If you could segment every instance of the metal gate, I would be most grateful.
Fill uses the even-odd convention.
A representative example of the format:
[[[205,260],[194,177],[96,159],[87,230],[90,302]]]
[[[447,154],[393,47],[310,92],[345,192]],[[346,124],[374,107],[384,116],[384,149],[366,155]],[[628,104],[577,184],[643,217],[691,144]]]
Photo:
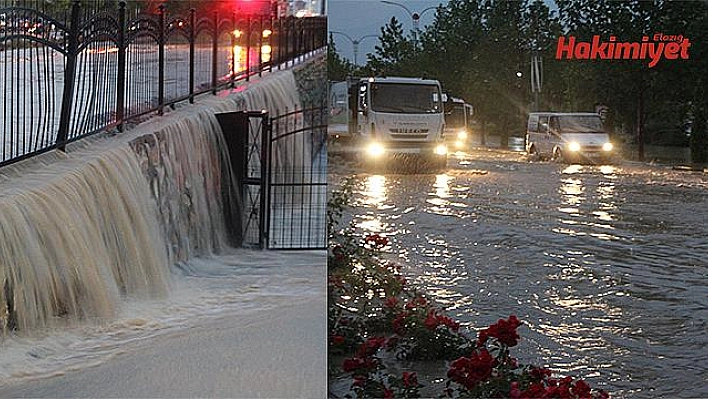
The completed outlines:
[[[325,249],[327,245],[326,234],[326,128],[324,108],[313,108],[286,113],[272,118],[266,112],[237,112],[217,115],[225,135],[231,158],[231,163],[239,186],[243,209],[240,225],[242,246],[275,249]]]

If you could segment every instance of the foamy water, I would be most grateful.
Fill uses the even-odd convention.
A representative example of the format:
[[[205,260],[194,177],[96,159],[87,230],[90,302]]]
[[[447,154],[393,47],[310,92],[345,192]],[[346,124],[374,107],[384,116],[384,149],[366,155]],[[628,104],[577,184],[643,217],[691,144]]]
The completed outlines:
[[[80,325],[34,331],[29,334],[6,336],[0,347],[0,387],[34,379],[60,375],[101,364],[117,356],[137,351],[151,340],[181,332],[185,333],[196,326],[207,325],[214,319],[237,319],[241,316],[258,313],[267,314],[270,309],[290,306],[295,303],[323,297],[326,254],[322,251],[287,252],[232,249],[228,254],[193,259],[170,269],[171,283],[169,295],[161,299],[121,301],[116,315],[109,320],[90,320]]]

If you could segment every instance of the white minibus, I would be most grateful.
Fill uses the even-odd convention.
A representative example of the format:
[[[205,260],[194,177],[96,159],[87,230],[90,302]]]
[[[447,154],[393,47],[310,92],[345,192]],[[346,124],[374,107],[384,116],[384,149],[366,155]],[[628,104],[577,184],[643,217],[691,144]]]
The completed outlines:
[[[608,134],[604,129],[600,115],[593,113],[572,113],[538,112],[529,114],[526,138],[526,150],[531,158],[543,158],[561,162],[594,163],[610,163],[615,152]]]

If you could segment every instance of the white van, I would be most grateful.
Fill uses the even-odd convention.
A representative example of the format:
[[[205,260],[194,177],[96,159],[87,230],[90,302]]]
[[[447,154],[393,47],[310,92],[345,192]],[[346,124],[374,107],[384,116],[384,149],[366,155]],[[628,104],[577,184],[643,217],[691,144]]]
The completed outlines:
[[[610,141],[609,136],[604,129],[600,116],[594,113],[567,113],[540,112],[529,114],[526,139],[526,150],[530,157],[551,159],[556,161],[571,162],[582,162],[603,163],[610,162],[614,154],[614,146]]]

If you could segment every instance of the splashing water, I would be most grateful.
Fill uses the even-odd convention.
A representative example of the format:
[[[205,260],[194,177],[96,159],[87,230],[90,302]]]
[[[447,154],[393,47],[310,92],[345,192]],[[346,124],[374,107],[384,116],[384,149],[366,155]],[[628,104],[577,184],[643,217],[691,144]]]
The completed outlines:
[[[80,320],[93,319],[103,320],[114,316],[121,299],[128,297],[152,298],[165,296],[170,286],[169,265],[202,255],[216,253],[229,246],[226,222],[223,218],[223,188],[233,187],[221,130],[214,115],[218,112],[265,109],[272,113],[300,107],[295,81],[290,71],[283,71],[263,78],[224,97],[204,99],[200,104],[152,120],[116,137],[98,137],[71,146],[68,154],[50,153],[8,167],[0,171],[0,330],[24,332],[75,323]]]

